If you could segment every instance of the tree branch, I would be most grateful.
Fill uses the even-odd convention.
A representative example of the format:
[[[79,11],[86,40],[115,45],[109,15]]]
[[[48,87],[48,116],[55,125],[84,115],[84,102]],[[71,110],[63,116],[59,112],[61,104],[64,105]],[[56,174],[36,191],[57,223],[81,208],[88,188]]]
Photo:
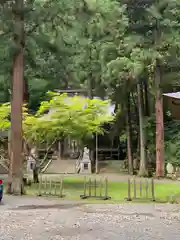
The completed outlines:
[[[31,34],[35,31],[37,31],[35,30],[39,27],[42,22],[45,23],[45,22],[50,21],[54,18],[55,18],[56,15],[57,17],[58,11],[55,12],[50,18],[49,20],[50,12],[49,10],[48,12],[44,18],[44,20],[43,18],[40,22],[38,21],[28,32],[27,30],[26,35],[30,35]],[[51,1],[52,0],[48,1],[44,4],[43,8],[46,9],[44,8],[49,8],[49,3],[51,3]]]
[[[10,2],[10,0],[1,0],[0,5],[2,5],[2,7],[5,3]]]
[[[0,37],[2,37],[10,33],[9,31],[7,32],[0,33]]]
[[[49,145],[46,151],[46,153],[44,157],[41,161],[39,165],[39,167],[41,167],[46,159],[47,159],[48,154],[51,148],[57,140],[57,138],[55,138],[53,142]],[[31,156],[36,162],[38,162],[38,158],[37,158],[29,151],[27,151],[28,153],[29,154],[25,153],[26,158],[27,157]],[[27,145],[29,149],[31,149],[28,143],[27,142],[26,140],[26,145]]]
[[[51,148],[57,140],[57,138],[55,138],[55,140],[51,143],[47,149],[46,153],[43,159],[40,163],[40,168],[44,162],[47,158],[49,152]]]

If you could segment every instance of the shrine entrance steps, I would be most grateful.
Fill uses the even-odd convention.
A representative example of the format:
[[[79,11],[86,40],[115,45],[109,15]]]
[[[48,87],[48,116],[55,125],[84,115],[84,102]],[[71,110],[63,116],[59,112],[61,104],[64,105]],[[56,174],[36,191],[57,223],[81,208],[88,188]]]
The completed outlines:
[[[77,173],[76,168],[76,160],[55,160],[51,162],[51,163],[44,173],[45,174],[56,174],[60,173],[67,174],[73,174]]]

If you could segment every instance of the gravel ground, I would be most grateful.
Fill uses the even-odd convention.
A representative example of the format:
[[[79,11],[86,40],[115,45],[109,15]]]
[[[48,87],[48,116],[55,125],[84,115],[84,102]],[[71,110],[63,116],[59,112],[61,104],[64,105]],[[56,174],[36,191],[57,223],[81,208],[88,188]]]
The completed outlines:
[[[176,240],[180,239],[180,206],[176,205],[136,204],[120,204],[116,205],[104,204],[93,204],[89,205],[81,202],[72,202],[53,200],[48,200],[32,197],[19,197],[5,196],[4,201],[0,207],[0,240],[60,240],[76,239],[89,240],[103,239],[126,240],[151,240],[155,239],[160,240]]]

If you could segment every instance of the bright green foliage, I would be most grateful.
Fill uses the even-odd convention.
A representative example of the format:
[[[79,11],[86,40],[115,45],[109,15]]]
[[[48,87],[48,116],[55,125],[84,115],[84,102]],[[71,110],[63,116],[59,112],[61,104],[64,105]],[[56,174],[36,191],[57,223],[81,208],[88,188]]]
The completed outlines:
[[[108,113],[107,110],[109,105],[109,101],[103,101],[99,99],[93,99],[91,100],[87,98],[78,96],[70,97],[64,94],[51,93],[51,100],[42,102],[39,109],[35,115],[29,115],[25,118],[24,123],[24,133],[26,138],[32,142],[37,143],[47,142],[50,143],[55,139],[61,139],[62,137],[69,136],[75,138],[83,139],[89,137],[91,137],[94,132],[102,132],[101,125],[106,122],[113,121],[113,116]],[[48,111],[48,113],[44,113]]]
[[[6,104],[2,104],[0,107],[0,131],[5,131],[9,130],[10,126],[9,116],[10,114],[10,104],[8,103],[4,103]]]
[[[103,123],[113,121],[114,117],[108,112],[110,104],[110,102],[106,100],[94,99],[91,100],[87,98],[78,96],[69,97],[65,94],[49,93],[50,99],[49,101],[42,102],[39,109],[35,115],[29,114],[26,107],[24,107],[23,131],[25,139],[32,144],[37,145],[44,143],[50,144],[56,139],[60,139],[67,136],[80,139],[85,139],[92,136],[93,133],[98,132],[103,132],[101,127]],[[10,129],[9,113],[10,114],[10,104],[4,104],[0,106],[0,128],[2,131]]]
[[[30,98],[27,109],[37,110],[41,102],[48,99],[46,92],[58,89],[83,89],[91,95],[103,97],[108,96],[122,109],[119,120],[116,126],[122,125],[121,130],[125,131],[126,105],[127,95],[130,91],[132,123],[134,129],[139,129],[136,84],[140,81],[147,83],[148,98],[151,106],[150,116],[154,113],[154,70],[156,66],[156,59],[160,60],[161,76],[161,86],[164,92],[179,90],[180,68],[180,16],[179,12],[180,6],[179,0],[120,0],[34,0],[26,0],[25,5],[25,78],[28,82]],[[99,131],[99,125],[102,121],[101,116],[95,118],[95,112],[91,105],[82,111],[82,105],[91,100],[76,97],[72,99],[73,104],[69,105],[62,100],[63,96],[58,96],[58,100],[52,100],[41,103],[40,109],[36,115],[27,115],[24,120],[24,131],[28,139],[34,142],[51,141],[55,138],[64,137],[67,133],[74,137],[87,137],[94,131]],[[13,45],[11,1],[5,1],[4,7],[0,6],[0,103],[9,101],[10,91],[12,56],[15,50]],[[151,134],[151,126],[147,131],[148,152],[154,143],[155,133]],[[47,116],[51,119],[42,118],[43,114],[42,109],[55,111]],[[9,128],[9,120],[0,122],[4,125],[1,129]],[[157,32],[157,22],[158,24],[158,38],[154,39]],[[49,131],[50,122],[52,117],[51,126]],[[148,119],[150,126],[152,122]],[[137,135],[133,134],[137,140]]]

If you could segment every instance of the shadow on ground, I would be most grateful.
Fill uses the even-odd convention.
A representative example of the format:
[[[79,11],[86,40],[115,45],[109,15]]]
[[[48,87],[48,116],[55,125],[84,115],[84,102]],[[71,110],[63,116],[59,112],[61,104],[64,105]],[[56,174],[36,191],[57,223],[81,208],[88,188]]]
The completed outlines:
[[[15,208],[11,208],[11,210],[28,210],[43,209],[66,209],[75,208],[81,206],[85,205],[83,204],[85,203],[79,203],[77,204],[58,204],[42,205],[22,205]]]

